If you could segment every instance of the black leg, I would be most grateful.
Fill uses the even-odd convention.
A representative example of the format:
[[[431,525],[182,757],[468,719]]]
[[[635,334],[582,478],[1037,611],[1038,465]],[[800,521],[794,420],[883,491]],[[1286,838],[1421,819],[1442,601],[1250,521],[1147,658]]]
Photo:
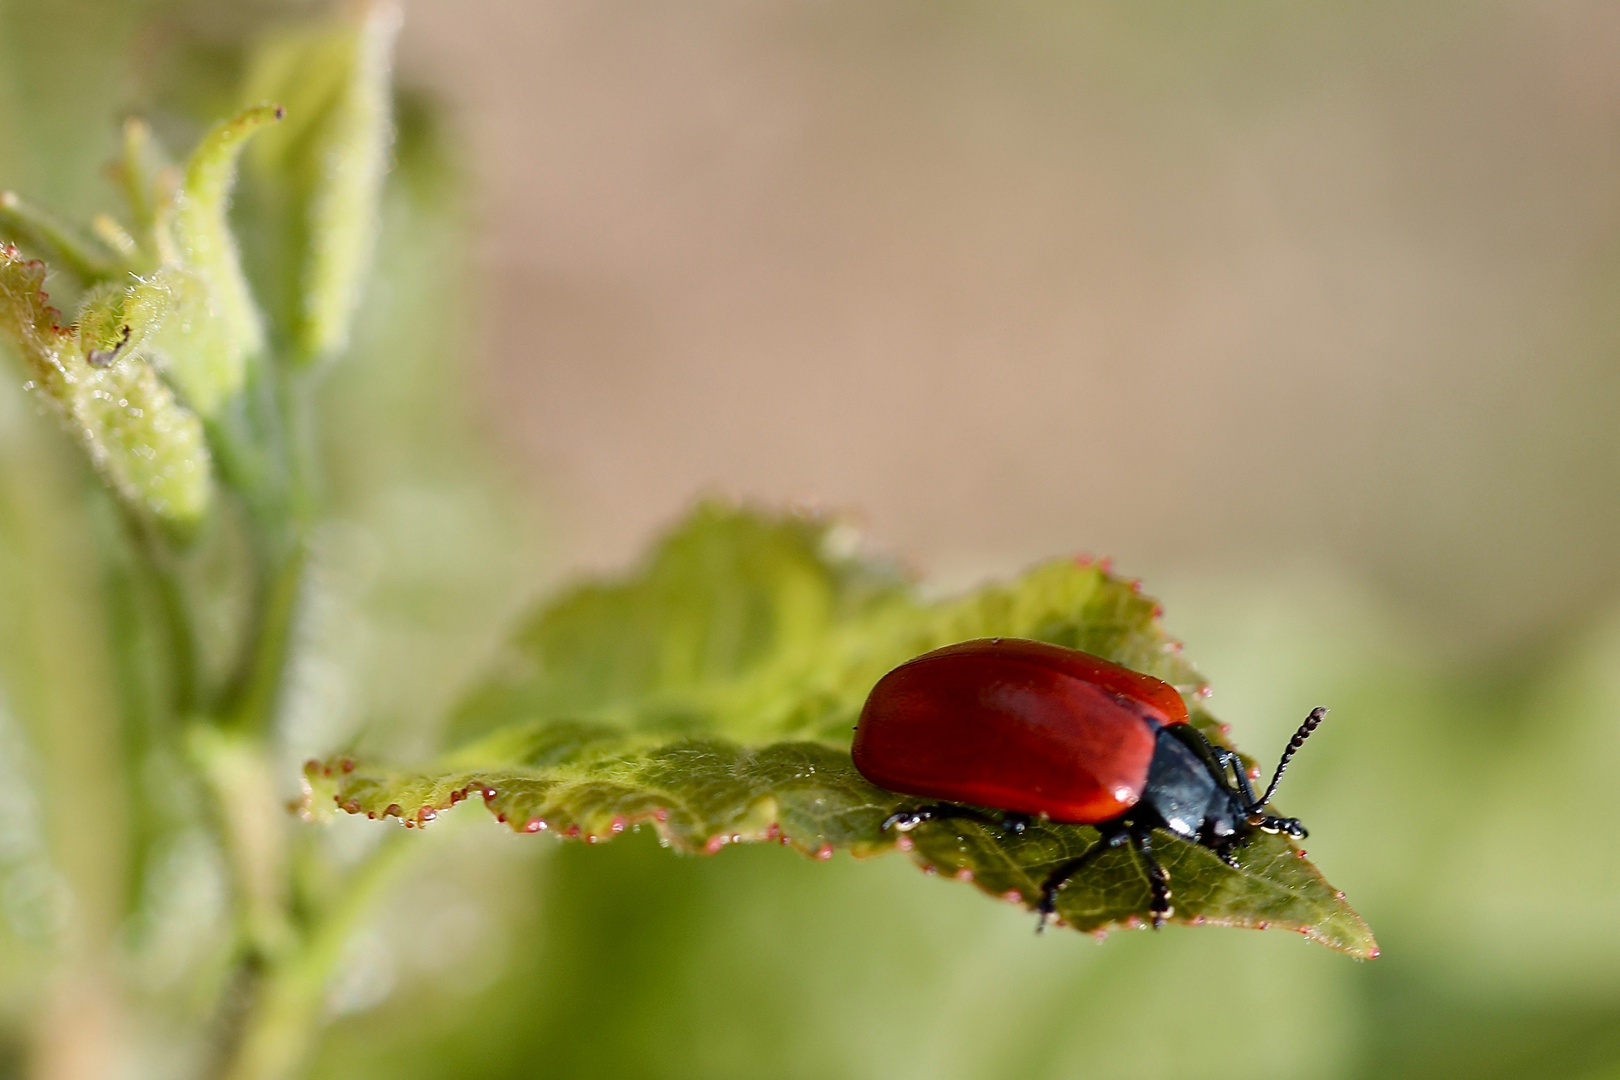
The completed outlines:
[[[1040,902],[1037,907],[1038,918],[1037,933],[1043,932],[1047,920],[1055,914],[1058,893],[1082,870],[1104,852],[1122,845],[1128,837],[1128,830],[1116,824],[1104,823],[1097,826],[1101,835],[1098,842],[1080,856],[1060,864],[1049,873],[1043,884]]]
[[[1271,815],[1258,815],[1258,820],[1251,819],[1251,823],[1265,832],[1283,833],[1297,840],[1306,838],[1309,834],[1298,819],[1276,817]]]
[[[881,823],[881,830],[886,831],[892,828],[902,832],[908,832],[926,821],[969,820],[991,827],[1010,835],[1020,835],[1028,828],[1031,819],[1027,815],[1009,812],[993,814],[967,806],[940,803],[931,804],[892,814]]]
[[[1171,892],[1169,887],[1170,877],[1152,853],[1151,846],[1150,829],[1134,826],[1128,832],[1132,845],[1141,857],[1149,880],[1150,890],[1150,909],[1154,929],[1159,929],[1174,912],[1170,904]]]
[[[1241,758],[1236,752],[1220,747],[1215,747],[1218,763],[1223,770],[1230,768],[1239,790],[1245,801],[1245,806],[1254,807],[1256,796]]]

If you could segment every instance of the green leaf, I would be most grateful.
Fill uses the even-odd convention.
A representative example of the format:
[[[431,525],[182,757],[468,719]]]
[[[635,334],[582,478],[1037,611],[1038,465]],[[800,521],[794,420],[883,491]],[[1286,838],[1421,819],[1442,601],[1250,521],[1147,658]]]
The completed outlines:
[[[0,220],[13,238],[62,266],[81,283],[90,284],[106,280],[116,275],[122,268],[111,253],[97,250],[97,246],[43,210],[26,202],[13,191],[0,192]]]
[[[840,849],[867,856],[900,847],[927,868],[1031,907],[1047,871],[1097,842],[1093,828],[1039,823],[1017,838],[968,821],[930,822],[904,835],[880,829],[888,814],[921,802],[874,787],[855,771],[848,752],[850,732],[866,695],[881,674],[912,656],[955,641],[995,635],[1034,638],[1094,652],[1165,680],[1184,693],[1204,734],[1221,741],[1221,726],[1200,706],[1204,684],[1157,622],[1157,604],[1095,562],[1065,559],[959,598],[928,603],[890,569],[855,557],[849,530],[815,518],[776,517],[707,504],[663,541],[640,572],[619,583],[583,585],[541,610],[517,635],[494,675],[460,708],[455,730],[474,737],[424,771],[397,770],[345,758],[307,768],[310,810],[331,806],[419,826],[471,795],[516,830],[600,839],[646,823],[679,850],[712,853],[729,843],[776,840],[822,858]],[[1206,849],[1162,835],[1156,849],[1173,878],[1177,922],[1292,929],[1354,956],[1377,954],[1368,929],[1307,860],[1282,837],[1259,835],[1240,853],[1241,871],[1227,866]],[[1146,923],[1148,881],[1129,849],[1105,854],[1060,895],[1059,916],[1070,926],[1094,932]]]
[[[180,259],[192,268],[212,292],[214,317],[221,323],[224,336],[241,352],[252,353],[264,348],[264,328],[243,273],[227,215],[230,193],[235,180],[237,162],[248,138],[265,126],[283,118],[281,106],[260,103],[215,126],[200,143],[188,161],[179,201],[174,209],[174,231]]]
[[[591,718],[629,729],[716,730],[742,737],[811,731],[820,723],[842,724],[843,716],[829,720],[825,710],[844,711],[863,676],[853,673],[848,686],[816,689],[810,684],[843,674],[826,665],[827,651],[840,647],[839,633],[889,620],[904,625],[912,608],[909,591],[892,569],[857,561],[846,549],[855,535],[812,519],[768,519],[711,505],[700,508],[656,549],[643,573],[623,583],[583,585],[543,608],[518,631],[492,677],[457,711],[451,735],[460,741],[504,725],[544,717]],[[838,701],[817,703],[830,692]],[[847,647],[863,647],[857,637]]]
[[[290,122],[256,146],[251,161],[260,172],[289,187],[294,217],[291,332],[297,354],[307,361],[329,356],[344,349],[376,242],[380,201],[393,135],[391,73],[392,46],[401,20],[395,4],[379,2],[366,5],[358,18],[342,23],[321,25],[268,40],[253,61],[248,82],[250,96],[284,101]]]
[[[172,314],[153,337],[150,348],[158,365],[179,388],[190,406],[206,418],[214,415],[222,402],[243,386],[248,362],[265,349],[265,326],[242,269],[238,249],[228,221],[229,200],[239,158],[247,138],[283,115],[278,105],[257,105],[216,126],[206,135],[188,160],[178,192],[165,199],[158,179],[155,243],[161,269],[136,289],[143,291],[141,302],[154,311],[166,308]],[[137,163],[150,156],[136,127],[125,166],[128,173],[145,173]]]
[[[42,263],[25,260],[13,246],[0,248],[0,330],[12,339],[32,377],[32,386],[57,407],[109,484],[128,502],[170,522],[189,523],[201,518],[209,499],[211,463],[199,417],[179,403],[142,354],[146,339],[167,313],[142,307],[141,286],[130,292],[106,285],[88,294],[74,327],[62,328],[43,291],[46,270]]]

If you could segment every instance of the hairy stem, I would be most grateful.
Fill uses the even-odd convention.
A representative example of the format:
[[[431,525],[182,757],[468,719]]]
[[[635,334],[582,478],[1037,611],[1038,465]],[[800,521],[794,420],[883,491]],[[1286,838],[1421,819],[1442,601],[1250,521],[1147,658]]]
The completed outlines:
[[[246,946],[245,962],[254,964],[274,959],[288,948],[294,935],[288,908],[287,810],[276,797],[275,784],[265,747],[257,737],[200,725],[190,732],[189,749],[214,798],[217,824],[231,867],[241,933]]]
[[[371,908],[397,868],[417,849],[403,835],[393,835],[354,871],[337,897],[307,929],[296,946],[269,963],[263,973],[233,1052],[224,1060],[217,1074],[219,1080],[285,1080],[296,1075],[318,1038],[327,985],[349,939]]]
[[[250,628],[249,650],[218,711],[219,719],[232,730],[268,734],[274,720],[286,674],[293,657],[298,610],[304,589],[313,506],[313,478],[317,468],[307,448],[314,409],[307,381],[278,362],[256,364],[243,395],[209,432],[226,477],[238,488],[251,521],[258,596]]]

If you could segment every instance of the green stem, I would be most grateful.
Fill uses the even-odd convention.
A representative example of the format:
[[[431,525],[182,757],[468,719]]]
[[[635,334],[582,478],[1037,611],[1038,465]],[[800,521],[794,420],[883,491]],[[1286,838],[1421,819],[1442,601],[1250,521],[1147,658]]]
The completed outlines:
[[[248,1008],[221,1031],[221,1076],[237,1080],[268,1080],[291,1076],[316,1036],[326,980],[343,944],[393,860],[375,856],[332,906],[312,912],[303,930],[297,925],[291,900],[286,809],[276,797],[268,749],[298,646],[297,625],[306,584],[315,507],[314,479],[318,473],[312,430],[314,406],[310,381],[271,357],[255,364],[244,393],[211,423],[209,433],[225,481],[241,499],[249,525],[256,580],[256,595],[247,650],[212,714],[214,722],[194,728],[189,742],[192,760],[207,782],[216,808],[216,824],[232,866],[242,942],[236,985],[247,990]]]
[[[292,362],[276,364],[273,384],[277,405],[277,412],[284,420],[282,431],[282,450],[287,482],[287,509],[290,520],[302,531],[306,531],[313,519],[319,467],[315,422],[314,394],[318,372],[294,368]]]
[[[172,680],[171,695],[173,714],[178,717],[189,716],[197,707],[199,688],[197,638],[182,586],[172,566],[163,561],[152,560],[153,580],[169,641],[172,666]]]
[[[313,508],[313,477],[317,471],[310,447],[313,405],[306,382],[282,363],[260,365],[245,397],[250,405],[245,414],[219,424],[213,434],[222,456],[233,461],[229,471],[248,485],[240,489],[253,525],[253,543],[259,578],[259,595],[251,649],[219,712],[221,719],[235,731],[267,732],[273,721],[293,651],[298,608],[304,590]],[[271,447],[269,457],[253,449],[255,434]]]
[[[254,964],[270,960],[290,948],[295,936],[289,909],[286,809],[277,799],[271,764],[262,740],[254,734],[228,731],[212,725],[198,725],[189,732],[188,747],[192,761],[207,783],[214,800],[218,828],[230,862],[246,961]]]
[[[166,640],[170,681],[167,704],[170,718],[184,718],[196,711],[200,700],[199,649],[197,634],[191,610],[177,564],[179,556],[169,539],[155,525],[121,503],[119,508],[130,545],[155,597],[158,617]]]
[[[220,1080],[284,1080],[295,1075],[312,1049],[318,1036],[328,983],[351,935],[367,914],[397,868],[418,848],[402,835],[394,835],[356,869],[345,884],[338,900],[326,909],[297,946],[271,961],[263,974],[236,1047],[217,1074]]]
[[[192,752],[214,795],[218,825],[233,866],[244,947],[239,961],[240,985],[248,988],[248,1010],[222,1034],[220,1077],[236,1080],[280,1080],[293,1074],[316,1038],[327,980],[347,938],[396,860],[397,843],[368,859],[333,905],[315,910],[302,930],[296,925],[290,900],[285,809],[276,798],[266,751],[298,646],[297,624],[307,579],[317,465],[312,434],[313,406],[309,381],[279,362],[260,365],[237,414],[222,420],[212,434],[247,511],[258,580],[251,645],[217,713],[218,723],[193,731]]]
[[[120,733],[125,762],[142,763],[150,761],[152,751],[179,730],[178,720],[192,707],[195,691],[195,639],[176,577],[158,564],[158,555],[141,521],[109,498],[95,501],[95,531],[105,572],[105,601],[116,688],[120,700]],[[125,909],[132,912],[138,906],[149,867],[151,840],[161,826],[162,813],[136,769],[130,772],[127,817],[131,837]]]
[[[296,624],[307,568],[307,545],[301,535],[290,540],[287,548],[265,572],[252,650],[240,681],[225,702],[221,715],[225,725],[235,731],[263,734],[268,732],[272,724],[295,646]]]
[[[107,587],[113,622],[113,647],[119,658],[126,721],[148,734],[163,722],[186,717],[197,709],[200,695],[198,636],[177,564],[178,554],[160,528],[121,502],[112,505],[117,515],[97,512],[101,560],[108,569]],[[139,673],[156,663],[168,672],[168,682],[161,695],[145,685]],[[148,635],[148,618],[157,624],[156,656],[141,652]]]

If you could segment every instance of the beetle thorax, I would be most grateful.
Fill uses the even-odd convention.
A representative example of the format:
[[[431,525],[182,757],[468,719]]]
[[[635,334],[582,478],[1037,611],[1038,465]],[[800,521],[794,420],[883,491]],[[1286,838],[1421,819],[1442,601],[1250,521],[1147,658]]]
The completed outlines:
[[[1233,837],[1245,824],[1249,811],[1241,795],[1233,789],[1208,761],[1191,749],[1171,727],[1159,729],[1147,780],[1138,805],[1155,813],[1169,831],[1190,841],[1211,845]]]

